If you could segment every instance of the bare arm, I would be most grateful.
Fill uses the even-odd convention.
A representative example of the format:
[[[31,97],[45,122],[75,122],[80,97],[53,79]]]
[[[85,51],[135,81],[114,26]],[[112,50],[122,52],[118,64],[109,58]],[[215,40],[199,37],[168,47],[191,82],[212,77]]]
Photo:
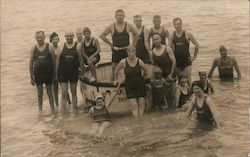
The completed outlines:
[[[115,97],[118,93],[118,91],[122,83],[121,81],[117,86],[117,87],[114,92],[111,96],[111,97],[108,103],[106,103],[106,107],[109,108],[109,107],[113,101]]]
[[[179,88],[176,88],[175,95],[175,107],[178,108],[180,95],[181,95],[180,90]]]
[[[83,57],[87,58],[86,59],[90,58],[86,55],[85,50],[83,44],[83,42],[80,43],[82,44],[77,44],[77,49],[78,53],[81,53]]]
[[[148,70],[146,66],[140,58],[139,60],[139,64],[144,72],[144,78],[147,79],[148,79]]]
[[[50,44],[49,47],[49,52],[53,55],[51,55],[53,63],[53,68],[54,80],[56,76],[56,59],[55,52],[52,46]]]
[[[148,29],[144,27],[144,43],[147,50],[149,54],[149,55],[153,55],[151,54],[152,52],[150,48],[149,37],[149,30]]]
[[[112,49],[113,45],[109,39],[105,37],[110,33],[112,33],[111,29],[112,31],[112,27],[113,25],[112,24],[109,26],[101,33],[100,38],[105,42],[106,42]]]
[[[56,62],[56,66],[55,75],[56,81],[58,79],[58,75],[60,63],[60,58],[63,48],[61,48],[60,51],[59,50],[57,55]]]
[[[93,115],[94,111],[94,107],[91,107],[89,110],[88,114],[91,116]]]
[[[208,80],[208,86],[211,91],[211,93],[214,93],[214,89],[212,84],[210,80]]]
[[[232,58],[233,64],[234,67],[237,73],[239,79],[240,77],[241,79],[241,73],[237,62],[235,58]]]
[[[191,101],[191,104],[188,109],[186,113],[187,113],[187,117],[190,117],[191,114],[195,108],[194,104],[195,98],[194,96]]]
[[[33,69],[33,63],[34,49],[36,47],[32,47],[31,51],[30,60],[29,66],[30,70],[31,83],[34,87],[35,83]]]
[[[118,78],[118,74],[121,69],[124,68],[125,64],[125,59],[122,59],[117,66],[115,70],[114,77],[114,84],[117,84]]]
[[[167,46],[167,51],[170,61],[171,59],[172,64],[171,71],[169,75],[172,79],[173,75],[173,74],[175,70],[176,65],[176,61],[174,53],[172,49],[173,48],[171,48]]]
[[[173,49],[174,49],[173,40],[173,34],[172,32],[169,36],[168,45],[169,46]]]
[[[131,25],[127,23],[129,27],[129,33],[130,31],[133,35],[133,41],[132,45],[135,47],[138,39],[139,37],[139,35],[135,28]]]
[[[213,64],[208,74],[208,78],[211,78],[212,75],[214,70],[217,66],[217,60],[216,58],[213,62]]]
[[[83,57],[81,51],[77,51],[78,56],[80,65],[81,72],[81,76],[83,76],[84,70],[84,66]]]
[[[193,33],[187,33],[188,38],[195,46],[194,56],[193,56],[191,61],[193,62],[197,57],[199,49],[199,44],[195,38],[192,34]]]
[[[169,33],[168,29],[164,27],[165,33],[168,40],[169,38]]]
[[[220,127],[218,114],[215,109],[214,106],[214,104],[211,98],[207,97],[206,101],[209,107],[214,119],[216,123],[217,127]]]

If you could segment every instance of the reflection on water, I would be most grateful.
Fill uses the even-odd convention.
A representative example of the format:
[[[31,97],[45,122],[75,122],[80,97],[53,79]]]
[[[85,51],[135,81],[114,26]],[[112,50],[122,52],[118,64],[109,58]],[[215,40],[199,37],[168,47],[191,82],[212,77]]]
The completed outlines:
[[[249,102],[249,6],[247,1],[236,2],[232,1],[183,1],[179,2],[173,1],[86,1],[32,1],[28,0],[20,1],[12,1],[4,0],[1,5],[1,83],[2,153],[4,157],[21,156],[42,157],[46,156],[55,157],[109,157],[114,157],[118,156],[127,157],[133,156],[138,157],[201,157],[199,156],[238,157],[247,156],[250,147],[248,114]],[[98,37],[102,30],[114,20],[114,11],[119,8],[124,8],[126,15],[126,20],[132,22],[134,14],[142,14],[145,26],[152,27],[152,16],[159,13],[162,17],[162,22],[172,33],[173,29],[172,19],[179,15],[183,20],[183,24],[186,29],[192,32],[199,42],[200,50],[197,60],[193,63],[193,79],[198,79],[197,70],[202,69],[208,71],[213,59],[219,55],[218,48],[221,44],[227,46],[229,55],[236,56],[243,75],[241,79],[232,83],[222,83],[217,79],[218,74],[215,70],[213,81],[216,93],[212,95],[222,123],[222,128],[209,131],[196,128],[195,118],[187,119],[182,112],[165,114],[161,113],[149,113],[141,118],[136,119],[129,114],[113,114],[113,126],[108,128],[102,137],[93,137],[89,135],[91,120],[89,116],[81,112],[76,115],[72,113],[63,116],[59,113],[51,116],[46,93],[44,97],[44,109],[43,113],[38,113],[36,94],[36,89],[30,85],[29,72],[28,67],[31,45],[35,44],[34,33],[38,30],[45,30],[47,37],[50,32],[55,31],[60,35],[60,45],[64,40],[64,31],[70,29],[74,30],[79,27],[87,26],[91,28],[93,36]],[[111,57],[110,48],[99,39],[102,51],[101,56],[103,62],[109,61]],[[190,50],[193,52],[193,45]]]

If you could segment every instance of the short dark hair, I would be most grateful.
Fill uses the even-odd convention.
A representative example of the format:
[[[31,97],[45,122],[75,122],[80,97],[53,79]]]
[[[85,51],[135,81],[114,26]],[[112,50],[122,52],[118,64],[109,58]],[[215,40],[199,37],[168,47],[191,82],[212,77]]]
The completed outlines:
[[[40,33],[44,34],[42,35],[45,36],[45,35],[44,31],[38,31],[34,34],[36,35]]]
[[[158,19],[156,18],[160,19],[162,17],[159,15],[155,15],[154,14],[153,19]]]
[[[173,23],[179,20],[182,24],[182,19],[179,17],[177,17],[173,19]]]
[[[156,35],[158,35],[162,40],[161,34],[157,32],[153,34],[152,37]]]
[[[193,91],[193,87],[196,86],[197,86],[203,90],[203,86],[201,82],[199,81],[194,81],[191,86]]]
[[[84,27],[83,29],[83,33],[86,32],[92,33],[91,32],[91,31],[89,27]]]
[[[125,13],[124,14],[124,10],[120,9],[117,9],[115,13],[116,14],[119,12],[123,12],[124,15]]]
[[[143,16],[139,15],[135,15],[134,18],[141,18]]]
[[[52,32],[52,34],[50,36],[50,42],[52,42],[52,40],[54,37],[58,37],[58,41],[59,41],[59,37],[57,33],[56,32]]]
[[[221,45],[219,49],[220,52],[225,51],[227,52],[227,48],[225,46]]]

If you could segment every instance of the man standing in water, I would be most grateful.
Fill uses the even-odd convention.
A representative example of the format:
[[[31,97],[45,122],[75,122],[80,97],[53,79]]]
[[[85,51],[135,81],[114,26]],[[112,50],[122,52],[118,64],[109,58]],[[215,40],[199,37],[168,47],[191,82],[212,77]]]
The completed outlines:
[[[118,9],[117,11],[116,9],[115,15],[116,21],[110,25],[101,33],[100,38],[110,46],[112,51],[112,82],[114,78],[114,73],[115,69],[118,64],[122,59],[127,57],[126,51],[130,43],[129,42],[130,33],[132,33],[134,37],[133,43],[134,47],[136,43],[138,38],[138,34],[134,27],[128,23],[124,21],[125,15],[124,11],[122,9]],[[112,43],[106,36],[109,34],[113,35],[112,36]]]
[[[219,77],[222,80],[232,80],[233,78],[233,69],[234,67],[237,73],[239,79],[241,77],[241,73],[238,65],[236,59],[227,55],[227,50],[225,46],[220,46],[219,50],[220,52],[221,57],[215,59],[211,68],[208,75],[208,78],[212,78],[211,77],[215,68],[218,67]]]
[[[65,32],[66,43],[65,43],[61,53],[58,54],[57,62],[56,71],[59,76],[59,80],[61,83],[62,94],[62,98],[61,105],[63,109],[63,111],[66,111],[67,97],[68,85],[68,81],[70,84],[70,88],[72,96],[72,102],[74,110],[75,111],[77,111],[78,107],[77,106],[77,97],[76,88],[78,79],[79,71],[79,67],[81,68],[81,72],[83,72],[83,63],[82,56],[77,50],[77,43],[73,41],[74,35],[75,34],[71,31],[67,31],[69,32]]]
[[[40,112],[42,110],[43,98],[43,84],[47,85],[46,86],[47,94],[48,94],[51,111],[54,112],[54,102],[52,92],[52,80],[54,76],[55,56],[53,49],[48,43],[45,43],[45,35],[43,31],[39,31],[35,33],[35,36],[37,43],[32,49],[31,51],[30,64],[30,70],[31,82],[33,86],[35,85],[37,86],[38,98],[38,104]]]
[[[182,22],[181,18],[177,17],[178,18],[174,18],[173,21],[174,27],[176,31],[172,32],[174,33],[170,35],[169,40],[169,47],[170,45],[173,49],[175,55],[176,61],[176,72],[177,76],[182,72],[187,76],[188,82],[187,81],[189,88],[191,85],[191,79],[192,63],[197,57],[198,52],[199,48],[199,45],[197,41],[191,33],[186,31],[182,29]],[[189,50],[190,40],[195,46],[194,56],[192,57],[191,58]]]
[[[165,28],[162,26],[161,25],[161,17],[160,15],[156,15],[153,17],[153,21],[154,27],[150,29],[150,30],[149,34],[152,39],[152,50],[155,47],[153,41],[153,35],[156,34],[160,34],[160,36],[162,40],[161,39],[161,44],[167,45],[166,38],[170,37],[169,36],[169,31]]]
[[[135,15],[134,18],[134,23],[136,27],[135,27],[138,32],[139,36],[136,46],[136,56],[141,59],[144,63],[150,63],[150,53],[151,53],[149,41],[149,32],[147,28],[144,27],[146,26],[142,26],[142,17],[139,15]]]

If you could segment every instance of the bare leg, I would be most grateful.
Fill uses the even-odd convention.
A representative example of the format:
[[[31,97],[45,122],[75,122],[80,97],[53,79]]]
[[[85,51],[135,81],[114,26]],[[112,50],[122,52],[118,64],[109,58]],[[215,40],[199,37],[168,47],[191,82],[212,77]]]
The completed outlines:
[[[48,96],[50,105],[51,111],[54,111],[54,101],[52,91],[52,85],[46,85],[47,94]]]
[[[101,124],[98,130],[97,136],[100,136],[104,131],[104,130],[110,126],[111,126],[111,122],[106,121],[106,122],[101,123]]]
[[[66,112],[67,108],[66,104],[67,106],[67,102],[68,88],[68,83],[63,83],[65,82],[61,83],[62,96],[61,103],[62,111],[65,112]]]
[[[77,104],[77,97],[76,93],[77,95],[76,90],[77,83],[70,83],[70,87],[72,95],[72,102],[74,110],[77,110],[78,109]]]
[[[57,107],[59,105],[58,98],[58,82],[57,81],[53,81],[53,85],[52,83],[53,88],[53,92],[54,100]]]
[[[137,116],[135,117],[139,116],[139,107],[137,101],[137,99],[135,98],[132,98],[128,99],[131,105],[131,108],[133,116]]]
[[[191,65],[186,67],[185,67],[184,71],[187,77],[187,84],[189,87],[190,89],[192,81],[191,78],[192,66]]]
[[[71,104],[70,96],[68,90],[67,92],[67,99],[66,97],[68,104]]]
[[[38,99],[38,103],[39,111],[42,111],[43,97],[43,85],[37,85],[37,89]]]
[[[92,135],[96,135],[100,126],[100,124],[98,123],[93,123],[92,125],[92,129],[90,133]]]
[[[139,116],[142,116],[144,114],[145,104],[145,98],[144,97],[140,97],[138,98],[139,112]]]
[[[114,77],[116,66],[117,68],[118,63],[112,63],[112,73],[111,80],[113,83],[114,79],[115,75]]]
[[[88,63],[92,76],[96,79],[95,80],[97,79],[97,73],[96,75],[95,65],[93,64],[96,60],[96,58],[95,58],[89,62]]]

